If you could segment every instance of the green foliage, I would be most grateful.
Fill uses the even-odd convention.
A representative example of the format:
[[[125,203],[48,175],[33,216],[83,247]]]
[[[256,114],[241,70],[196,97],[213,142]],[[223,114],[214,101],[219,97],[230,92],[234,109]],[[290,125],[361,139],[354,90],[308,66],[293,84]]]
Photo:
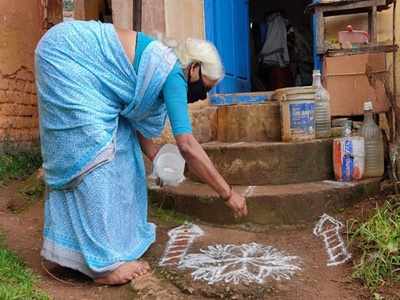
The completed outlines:
[[[74,4],[73,0],[64,0],[64,1],[63,5],[64,3],[63,9],[66,11],[73,11],[74,9]]]
[[[350,231],[351,239],[360,250],[361,254],[360,259],[355,266],[353,276],[360,279],[373,291],[384,284],[388,281],[400,282],[400,203],[397,198],[391,197],[382,208],[377,208],[374,215],[364,223],[360,223],[357,221],[353,221],[350,226]]]
[[[190,218],[189,217],[171,210],[165,209],[157,206],[153,204],[150,208],[150,216],[153,218],[157,219],[157,221],[165,224],[169,224],[180,225],[185,223],[186,222],[190,222]]]
[[[2,238],[1,237],[0,246],[0,299],[5,300],[44,300],[50,298],[42,292],[36,289],[35,286],[37,279],[32,273],[15,254],[6,249]]]
[[[13,152],[15,153],[8,152],[0,155],[0,183],[3,183],[9,180],[17,179],[21,179],[25,178],[30,175],[41,166],[42,161],[41,156],[39,150],[31,150],[33,151],[17,152]]]

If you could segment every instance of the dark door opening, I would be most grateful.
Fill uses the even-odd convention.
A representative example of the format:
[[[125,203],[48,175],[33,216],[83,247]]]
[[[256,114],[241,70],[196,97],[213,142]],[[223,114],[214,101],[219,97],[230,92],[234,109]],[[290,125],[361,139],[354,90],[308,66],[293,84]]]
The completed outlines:
[[[312,85],[313,57],[313,39],[312,16],[304,13],[306,6],[312,2],[309,0],[282,0],[278,1],[250,0],[249,5],[250,35],[251,79],[252,91],[270,91],[280,88],[298,86]]]

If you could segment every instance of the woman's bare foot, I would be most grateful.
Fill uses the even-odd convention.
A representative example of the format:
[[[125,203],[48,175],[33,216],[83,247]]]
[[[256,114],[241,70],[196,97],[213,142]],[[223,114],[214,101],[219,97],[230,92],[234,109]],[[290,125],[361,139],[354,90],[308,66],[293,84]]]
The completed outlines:
[[[144,261],[134,261],[128,262],[123,264],[115,270],[109,274],[103,277],[98,278],[94,281],[99,284],[112,285],[119,285],[127,283],[133,279],[140,276],[144,275],[150,272],[150,267],[148,263]]]

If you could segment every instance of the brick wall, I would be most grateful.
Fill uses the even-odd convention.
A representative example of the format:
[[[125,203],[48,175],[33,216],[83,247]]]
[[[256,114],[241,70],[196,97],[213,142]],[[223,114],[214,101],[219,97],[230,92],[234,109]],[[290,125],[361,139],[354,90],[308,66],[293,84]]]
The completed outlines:
[[[21,68],[14,73],[5,75],[0,73],[0,140],[7,143],[18,143],[22,145],[28,145],[37,141],[39,136],[38,131],[38,118],[36,94],[33,72],[25,68]]]
[[[12,146],[18,148],[24,148],[37,144],[39,138],[38,125],[38,117],[36,91],[34,81],[34,51],[38,41],[48,28],[62,20],[62,0],[32,0],[30,1],[0,1],[0,71],[0,151],[6,146]]]

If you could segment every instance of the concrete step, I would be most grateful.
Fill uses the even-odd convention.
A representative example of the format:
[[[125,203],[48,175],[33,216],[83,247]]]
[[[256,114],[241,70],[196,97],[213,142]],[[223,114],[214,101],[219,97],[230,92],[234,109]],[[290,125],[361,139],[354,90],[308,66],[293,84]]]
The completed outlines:
[[[310,183],[295,184],[272,186],[233,186],[234,190],[246,196],[249,213],[248,218],[240,221],[268,225],[299,224],[313,222],[319,218],[323,213],[331,213],[350,206],[362,199],[376,194],[380,189],[380,178],[374,178],[352,183],[343,183],[332,181],[322,181]],[[158,188],[153,181],[149,181],[149,197],[151,201],[163,204],[163,208],[169,208],[205,221],[224,224],[235,223],[231,212],[213,190],[204,184],[187,180],[176,188]]]
[[[217,116],[217,141],[226,142],[275,142],[282,141],[281,136],[281,122],[280,103],[275,101],[256,104],[242,104],[227,106],[222,106],[218,107]]]
[[[220,173],[231,185],[277,185],[318,181],[334,179],[332,156],[332,140],[327,139],[295,143],[284,143],[280,142],[268,143],[245,143],[247,142],[233,143],[209,142],[202,145]],[[191,174],[187,176],[196,181],[201,181]]]

